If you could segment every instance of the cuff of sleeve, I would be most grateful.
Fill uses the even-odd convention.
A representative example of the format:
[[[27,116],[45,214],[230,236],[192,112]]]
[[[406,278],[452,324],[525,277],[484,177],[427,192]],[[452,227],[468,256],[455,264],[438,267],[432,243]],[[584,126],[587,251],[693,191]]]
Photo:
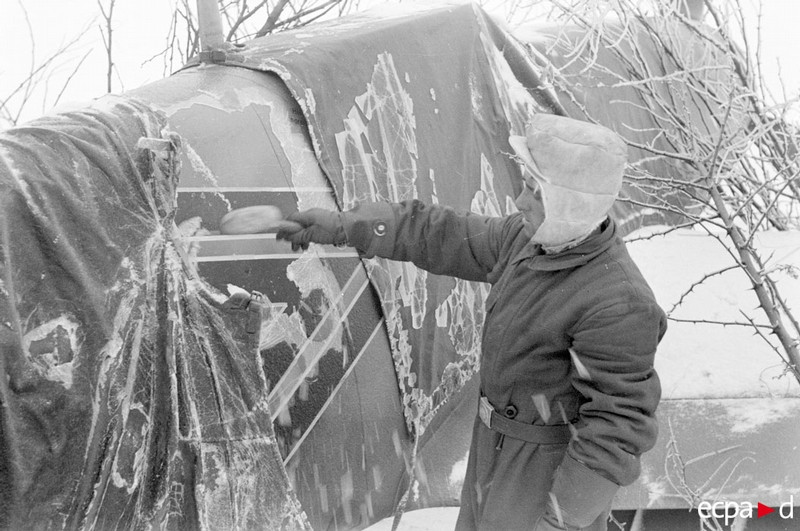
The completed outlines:
[[[375,256],[390,258],[394,249],[396,229],[396,224],[394,210],[390,203],[363,203],[348,211],[343,213],[343,225],[348,244],[353,247],[365,258],[371,258]]]
[[[587,527],[609,508],[619,486],[615,483],[600,475],[567,454],[555,474],[552,490],[552,502],[558,504],[558,510],[565,524],[579,528]]]

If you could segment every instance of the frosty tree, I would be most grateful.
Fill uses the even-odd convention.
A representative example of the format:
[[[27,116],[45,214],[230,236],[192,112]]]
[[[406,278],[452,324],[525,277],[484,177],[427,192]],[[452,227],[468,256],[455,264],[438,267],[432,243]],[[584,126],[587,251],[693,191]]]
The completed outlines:
[[[549,19],[555,22],[555,38],[545,47],[530,47],[556,91],[570,96],[562,103],[591,121],[603,121],[601,113],[584,105],[587,78],[594,81],[593,89],[628,93],[627,99],[646,109],[653,120],[643,129],[632,122],[622,134],[640,158],[628,170],[629,189],[623,200],[631,209],[663,220],[670,228],[657,232],[661,235],[687,226],[713,237],[729,256],[728,265],[687,281],[685,291],[668,311],[671,320],[730,327],[747,327],[762,339],[783,366],[783,378],[800,379],[798,370],[800,325],[776,281],[778,274],[797,278],[798,271],[771,255],[761,255],[754,243],[759,233],[766,230],[797,230],[800,226],[800,191],[797,131],[790,112],[798,99],[765,84],[759,35],[744,16],[745,8],[738,0],[676,0],[650,3],[630,0],[554,2],[538,3],[550,7]],[[741,320],[719,321],[705,315],[677,318],[677,310],[708,280],[741,269],[760,303],[758,308],[739,308]],[[687,479],[687,470],[700,461],[727,454],[736,448],[720,448],[708,455],[682,456],[674,434],[670,432],[664,474],[677,495],[694,508],[733,477],[742,460],[730,463],[727,478],[721,467],[694,486]],[[701,529],[722,530],[720,521],[701,518]],[[555,68],[548,57],[561,57]]]
[[[574,95],[567,104],[579,109],[587,120],[601,121],[581,103],[576,82],[591,78],[610,91],[634,91],[638,103],[654,118],[649,130],[629,129],[629,145],[644,155],[629,170],[628,179],[637,193],[622,199],[637,209],[659,212],[674,228],[692,226],[716,238],[730,255],[730,265],[693,281],[672,311],[704,281],[737,268],[745,272],[759,301],[760,313],[742,309],[741,321],[717,322],[698,315],[692,322],[751,327],[781,359],[786,374],[800,380],[798,342],[800,326],[774,280],[774,272],[788,270],[794,276],[798,272],[758,252],[752,242],[758,231],[800,229],[800,191],[797,131],[788,114],[794,101],[778,100],[764,80],[758,39],[752,40],[739,0],[646,2],[630,0],[562,2],[554,0],[551,17],[562,28],[548,51],[564,57],[564,62],[547,73],[561,93]],[[581,28],[580,39],[574,38],[568,27]],[[613,54],[613,61],[598,61],[599,54]],[[673,171],[664,176],[663,167]]]

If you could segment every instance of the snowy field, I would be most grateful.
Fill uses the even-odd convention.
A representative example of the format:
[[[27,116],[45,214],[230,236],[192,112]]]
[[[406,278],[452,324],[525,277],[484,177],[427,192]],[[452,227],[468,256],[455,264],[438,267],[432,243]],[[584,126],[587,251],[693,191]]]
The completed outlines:
[[[662,380],[663,399],[800,396],[800,387],[795,379],[783,374],[784,367],[777,353],[750,326],[670,321],[668,331],[658,350],[656,367]],[[745,314],[759,324],[768,323],[746,275],[739,267],[709,278],[686,295],[689,289],[705,276],[734,264],[734,260],[720,241],[699,230],[682,229],[663,236],[631,242],[628,246],[631,254],[652,287],[659,303],[675,319],[746,323]],[[754,242],[789,306],[800,312],[800,231],[769,231],[757,234]],[[777,341],[767,330],[765,334],[777,346]],[[660,228],[652,228],[649,232],[658,232]],[[722,242],[730,245],[723,236]]]

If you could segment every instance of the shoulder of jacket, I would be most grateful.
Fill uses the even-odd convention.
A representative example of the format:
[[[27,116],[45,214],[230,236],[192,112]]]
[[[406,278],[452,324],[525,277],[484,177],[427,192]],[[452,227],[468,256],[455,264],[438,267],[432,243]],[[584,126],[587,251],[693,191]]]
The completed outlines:
[[[615,301],[619,304],[635,306],[640,305],[657,305],[655,297],[649,284],[632,258],[627,252],[624,243],[620,240],[591,262],[591,272],[588,270],[591,286],[585,287],[595,292],[598,298],[609,301]]]

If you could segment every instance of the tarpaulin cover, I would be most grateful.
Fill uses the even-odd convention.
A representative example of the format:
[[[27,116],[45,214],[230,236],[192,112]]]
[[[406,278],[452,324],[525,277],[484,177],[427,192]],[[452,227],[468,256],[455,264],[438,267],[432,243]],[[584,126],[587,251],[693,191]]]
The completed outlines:
[[[330,23],[252,41],[227,63],[279,74],[303,108],[321,165],[332,184],[340,207],[347,210],[360,201],[398,201],[416,198],[428,203],[443,203],[464,211],[499,216],[515,212],[513,201],[521,186],[519,165],[510,154],[509,134],[522,134],[528,110],[546,110],[515,78],[501,51],[512,39],[475,5],[460,3],[453,5],[414,5],[414,9],[386,7]],[[487,285],[432,275],[411,265],[378,258],[366,261],[368,273],[381,299],[409,427],[417,431],[429,423],[437,407],[476,373]]]
[[[112,98],[84,111],[46,117],[0,134],[0,387],[0,528],[189,529],[308,528],[305,516],[288,485],[266,405],[266,388],[258,357],[260,307],[257,302],[227,307],[186,269],[174,237],[175,189],[180,138],[163,131],[163,118],[136,101]]]

